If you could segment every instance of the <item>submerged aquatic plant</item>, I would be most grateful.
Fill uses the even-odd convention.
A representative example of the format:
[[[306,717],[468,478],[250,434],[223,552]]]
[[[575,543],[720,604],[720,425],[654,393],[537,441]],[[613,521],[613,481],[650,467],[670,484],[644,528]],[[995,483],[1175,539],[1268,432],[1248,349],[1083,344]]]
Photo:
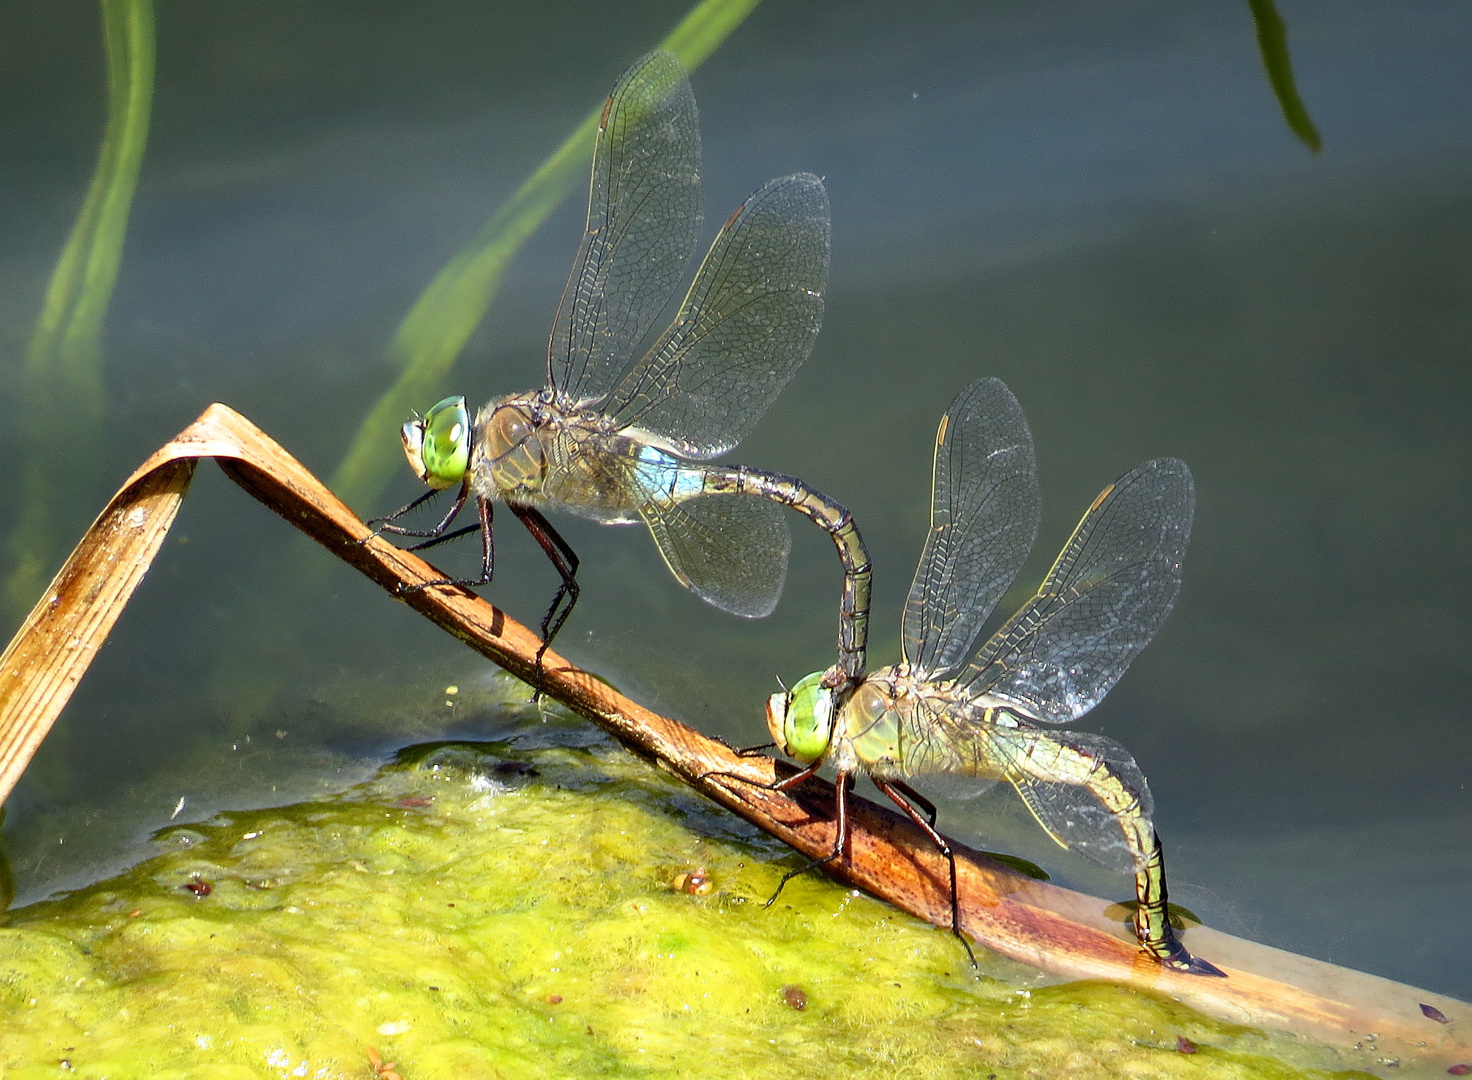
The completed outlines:
[[[1297,91],[1289,50],[1286,26],[1272,0],[1247,0],[1254,19],[1259,47],[1266,75],[1289,129],[1315,154],[1323,147],[1321,137]]]
[[[96,458],[87,442],[95,443],[105,407],[102,373],[101,335],[121,261],[132,203],[148,135],[155,68],[154,12],[151,0],[100,0],[108,69],[108,118],[97,166],[85,201],[49,283],[45,303],[27,351],[23,384],[26,394],[27,454],[20,467],[21,508],[10,538],[12,568],[5,585],[7,606],[18,620],[40,592],[54,561],[58,527],[51,502],[55,489],[56,465],[52,443],[58,430],[67,432],[68,470],[86,469]]]

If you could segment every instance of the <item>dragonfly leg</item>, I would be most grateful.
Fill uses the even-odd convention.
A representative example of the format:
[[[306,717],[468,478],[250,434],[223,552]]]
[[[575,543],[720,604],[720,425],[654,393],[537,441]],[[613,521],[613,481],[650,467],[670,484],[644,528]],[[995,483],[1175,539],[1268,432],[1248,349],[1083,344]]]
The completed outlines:
[[[540,625],[542,641],[536,658],[539,685],[543,674],[542,664],[545,653],[573,609],[580,595],[576,574],[580,564],[578,557],[570,546],[540,512],[533,507],[511,504],[510,508],[541,546],[561,577],[561,584]]]
[[[783,791],[796,786],[817,773],[821,765],[821,761],[815,761],[800,771],[770,785],[766,785],[770,790]]]
[[[840,857],[848,843],[847,791],[852,787],[853,778],[850,774],[839,772],[836,777],[836,790],[837,810],[834,846],[830,853],[822,857],[810,860],[802,866],[785,874],[780,881],[778,887],[764,906],[769,908],[775,903],[788,882],[794,878],[832,862]],[[771,786],[775,790],[792,786],[816,772],[819,764],[815,763],[806,769]]]
[[[837,822],[833,849],[827,855],[810,860],[800,867],[784,874],[773,894],[763,907],[771,907],[777,900],[789,881],[839,858],[847,847],[849,827],[847,809],[847,792],[853,788],[854,777],[847,773],[839,773],[836,778]],[[798,785],[818,772],[822,764],[821,758],[794,774],[772,784],[754,784],[769,790],[785,790]],[[745,778],[733,773],[710,773],[704,775],[728,777],[746,783],[753,783]],[[952,869],[953,893],[954,897],[954,863]]]
[[[950,882],[951,932],[962,945],[974,970],[978,967],[974,953],[963,934],[960,910],[956,862],[954,854],[947,840],[934,829],[935,807],[903,783],[882,781],[876,778],[871,778],[877,787],[906,813],[909,818],[922,830],[941,852],[948,862]],[[930,819],[928,823],[910,799],[916,800],[925,807]]]
[[[463,508],[469,495],[469,480],[467,479],[462,485],[452,506],[440,522],[429,530],[414,530],[391,524],[398,518],[422,505],[440,493],[440,489],[432,489],[413,500],[409,503],[388,515],[369,519],[364,523],[370,526],[380,526],[374,530],[375,535],[382,532],[414,537],[441,537],[450,524]]]
[[[934,804],[921,794],[907,785],[899,781],[888,781],[889,785],[901,792],[911,804],[917,807],[925,814],[930,826],[934,829],[937,819],[937,809]]]
[[[493,504],[488,500],[477,497],[479,524],[467,530],[457,531],[456,535],[479,528],[482,534],[482,569],[479,577],[472,579],[443,579],[431,581],[408,587],[405,592],[414,592],[436,586],[456,586],[468,588],[490,584],[493,577],[494,551],[493,530],[492,526]],[[413,550],[429,545],[417,545]],[[445,524],[451,519],[447,518]]]
[[[766,790],[784,790],[797,784],[818,772],[819,763],[815,763],[797,773],[771,784],[760,783],[735,773],[720,771],[714,771],[701,774],[698,779],[702,780],[712,777],[720,777],[733,780]],[[738,756],[753,756],[763,747],[754,747],[736,751]]]
[[[1191,955],[1177,937],[1169,921],[1163,850],[1158,833],[1153,833],[1153,850],[1144,867],[1136,873],[1136,883],[1138,903],[1134,918],[1135,931],[1142,948],[1165,967],[1190,974],[1225,977],[1225,973],[1207,961]]]
[[[457,539],[480,530],[481,526],[478,522],[410,546],[407,550],[415,552],[426,550]]]

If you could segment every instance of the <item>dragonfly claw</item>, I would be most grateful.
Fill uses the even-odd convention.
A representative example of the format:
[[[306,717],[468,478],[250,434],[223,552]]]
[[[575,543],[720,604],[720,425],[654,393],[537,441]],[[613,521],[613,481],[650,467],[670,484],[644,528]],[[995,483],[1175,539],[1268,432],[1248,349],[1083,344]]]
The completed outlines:
[[[1146,946],[1163,968],[1186,974],[1226,978],[1227,974],[1205,959],[1194,956],[1177,940],[1173,938],[1167,943],[1162,943],[1162,948],[1167,951],[1158,952]]]
[[[1175,969],[1190,974],[1226,978],[1226,973],[1209,962],[1201,958],[1192,956],[1183,950],[1183,964]]]
[[[845,673],[840,666],[836,665],[824,672],[819,684],[824,689],[829,691],[833,699],[836,712],[865,679],[861,676],[855,676]]]

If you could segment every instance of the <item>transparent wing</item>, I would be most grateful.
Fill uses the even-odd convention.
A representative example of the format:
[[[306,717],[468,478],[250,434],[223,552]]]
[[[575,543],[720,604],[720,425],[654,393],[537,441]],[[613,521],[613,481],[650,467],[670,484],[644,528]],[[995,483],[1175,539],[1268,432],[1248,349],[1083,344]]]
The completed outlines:
[[[984,721],[984,709],[958,695],[949,697],[941,693],[905,694],[895,699],[899,728],[899,761],[892,763],[902,774],[921,783],[925,789],[948,797],[967,798],[979,795],[1004,775],[1004,769],[993,751],[992,726]]]
[[[1194,485],[1185,463],[1175,459],[1157,459],[1141,465],[1104,490],[1085,515],[1034,598],[1025,605],[987,643],[959,680],[973,696],[986,693],[1013,703],[1031,717],[1052,724],[1068,723],[1097,705],[1161,626],[1177,598],[1194,509]]]
[[[822,181],[806,173],[768,181],[734,213],[713,243],[672,325],[611,393],[604,409],[623,427],[637,425],[684,456],[697,459],[713,457],[734,447],[758,420],[810,352],[821,323],[829,255],[829,204]]]
[[[647,503],[640,511],[666,564],[679,581],[709,603],[732,614],[752,618],[765,617],[775,608],[784,585],[791,539],[779,506],[758,497],[739,495],[711,495],[674,503]]]
[[[699,236],[701,224],[700,143],[696,105],[683,68],[671,53],[654,51],[634,64],[619,80],[605,106],[595,145],[586,229],[553,324],[548,351],[548,384],[576,399],[600,398],[609,390],[662,309],[675,294]]]
[[[1038,822],[1059,846],[1077,851],[1104,868],[1132,874],[1148,857],[1148,838],[1152,836],[1153,801],[1147,783],[1131,754],[1122,745],[1102,736],[1081,732],[1018,728],[997,730],[994,750],[1005,763],[1005,778],[1010,781]]]
[[[992,788],[998,782],[993,778],[950,773],[927,773],[913,779],[917,787],[926,792],[944,798],[958,800],[967,800],[978,797]]]
[[[1015,397],[999,379],[991,378],[972,383],[955,398],[940,424],[935,449],[931,526],[905,607],[902,626],[902,645],[906,660],[931,679],[945,679],[965,660],[984,624],[1026,560],[1036,535],[1040,506],[1033,444],[1025,417]]]

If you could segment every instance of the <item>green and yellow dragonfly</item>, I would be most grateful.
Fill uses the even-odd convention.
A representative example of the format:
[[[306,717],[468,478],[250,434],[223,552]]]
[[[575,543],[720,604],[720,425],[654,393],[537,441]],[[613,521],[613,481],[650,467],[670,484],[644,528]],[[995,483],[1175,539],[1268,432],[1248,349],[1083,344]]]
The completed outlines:
[[[674,577],[709,603],[739,616],[764,617],[776,606],[785,578],[791,539],[779,507],[791,507],[831,533],[843,568],[838,661],[826,676],[829,687],[844,688],[863,672],[871,569],[864,544],[847,509],[794,477],[741,466],[710,463],[747,435],[810,352],[820,327],[829,257],[829,204],[821,179],[798,173],[765,183],[732,214],[714,241],[672,322],[636,362],[631,357],[681,283],[701,227],[700,143],[695,102],[685,73],[674,55],[655,51],[623,74],[603,109],[595,147],[586,230],[550,333],[545,387],[491,401],[471,422],[463,397],[448,398],[404,426],[402,436],[410,466],[432,491],[376,523],[385,531],[430,539],[429,544],[480,529],[483,569],[478,578],[437,584],[484,585],[493,578],[492,506],[503,501],[537,540],[561,576],[561,585],[540,626],[545,651],[578,599],[577,556],[541,512],[554,507],[607,524],[645,523]],[[392,522],[440,490],[459,487],[446,517],[426,532],[403,528]],[[478,509],[478,523],[453,533],[445,531],[472,496]]]
[[[974,382],[955,399],[939,425],[934,462],[932,523],[903,613],[901,663],[869,674],[846,698],[836,698],[815,674],[769,699],[767,723],[780,749],[807,767],[776,785],[791,788],[828,764],[837,772],[838,824],[833,851],[782,880],[841,857],[847,841],[846,790],[852,774],[865,774],[927,834],[949,860],[953,930],[963,943],[954,855],[934,826],[935,808],[906,782],[964,777],[974,793],[991,781],[1008,781],[1055,842],[1136,879],[1135,931],[1144,951],[1168,968],[1205,976],[1224,973],[1186,951],[1169,922],[1162,848],[1152,824],[1152,799],[1144,777],[1127,749],[1101,735],[1055,730],[1096,706],[1158,630],[1178,595],[1194,509],[1194,485],[1186,464],[1174,459],[1149,460],[1106,488],[1091,505],[1036,594],[977,650],[980,630],[1028,557],[1036,534],[1040,504],[1032,439],[1022,409],[1001,380]]]

